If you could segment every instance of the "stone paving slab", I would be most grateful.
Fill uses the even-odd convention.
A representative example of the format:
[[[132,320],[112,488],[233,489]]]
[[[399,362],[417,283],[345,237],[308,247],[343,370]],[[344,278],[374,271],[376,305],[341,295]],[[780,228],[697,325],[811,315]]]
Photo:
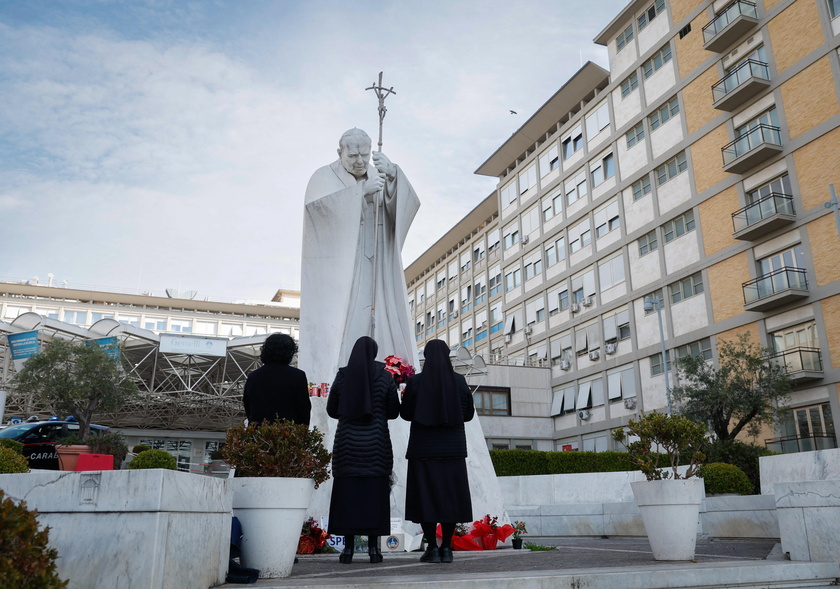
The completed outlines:
[[[807,568],[813,563],[795,563],[768,559],[776,543],[762,540],[752,541],[699,539],[695,560],[690,562],[655,562],[646,538],[530,538],[536,544],[556,546],[555,550],[541,551],[502,549],[494,551],[455,552],[455,562],[451,564],[419,563],[420,552],[386,554],[383,563],[371,564],[366,553],[358,553],[350,565],[339,564],[337,554],[301,556],[290,577],[284,579],[262,580],[251,586],[263,589],[333,587],[359,588],[376,586],[409,588],[433,582],[436,586],[475,587],[596,588],[638,587],[642,589],[657,587],[716,587],[719,580],[745,587],[805,587],[801,584],[753,584],[766,578],[779,582],[783,577],[795,583],[819,576],[840,576],[840,565],[831,562],[827,567]],[[243,586],[227,583],[226,589]]]

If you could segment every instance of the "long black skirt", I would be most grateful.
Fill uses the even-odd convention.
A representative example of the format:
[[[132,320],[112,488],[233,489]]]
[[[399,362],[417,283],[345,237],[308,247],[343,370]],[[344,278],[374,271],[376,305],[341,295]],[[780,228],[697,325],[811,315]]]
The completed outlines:
[[[328,528],[329,534],[345,536],[350,535],[381,536],[390,534],[390,477],[341,477],[333,479]]]
[[[405,519],[418,523],[429,522],[460,523],[472,521],[473,517],[466,463],[465,458],[451,458],[449,459],[409,459],[407,474]]]

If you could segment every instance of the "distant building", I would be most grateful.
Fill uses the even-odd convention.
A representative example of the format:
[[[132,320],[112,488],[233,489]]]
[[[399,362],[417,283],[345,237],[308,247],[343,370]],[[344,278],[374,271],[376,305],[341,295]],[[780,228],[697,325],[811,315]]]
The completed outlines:
[[[715,361],[717,342],[747,331],[786,365],[796,385],[785,423],[756,441],[777,451],[791,452],[837,446],[838,384],[840,380],[840,238],[833,211],[826,207],[830,183],[840,188],[840,76],[838,3],[830,0],[733,1],[631,1],[594,40],[609,50],[610,71],[588,62],[476,171],[499,178],[498,188],[405,271],[419,348],[434,337],[483,356],[491,366],[484,382],[488,392],[477,398],[480,413],[494,417],[484,429],[491,446],[594,450],[613,449],[610,432],[640,412],[666,409],[665,371],[656,307],[644,299],[660,300],[668,357],[696,354]],[[511,364],[545,379],[545,389],[519,389],[519,377],[503,383],[493,373]]]

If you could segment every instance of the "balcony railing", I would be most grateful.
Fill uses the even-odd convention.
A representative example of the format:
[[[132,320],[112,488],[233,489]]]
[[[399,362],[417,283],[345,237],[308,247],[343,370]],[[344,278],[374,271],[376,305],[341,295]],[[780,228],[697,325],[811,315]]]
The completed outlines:
[[[780,128],[764,124],[759,124],[738,138],[722,148],[723,169],[727,172],[740,174],[748,170],[782,150],[781,133]]]
[[[819,348],[805,347],[798,347],[782,351],[772,355],[769,357],[770,361],[784,367],[786,372],[795,383],[808,380],[812,380],[822,378],[823,374],[823,365],[821,357],[821,352]]]
[[[751,240],[768,233],[795,220],[795,213],[792,196],[786,194],[773,192],[732,214],[732,219],[734,230],[735,239]]]
[[[782,305],[797,299],[808,296],[808,287],[805,269],[792,267],[785,267],[742,284],[745,303],[745,309],[749,311],[762,311]]]
[[[704,48],[714,52],[720,52],[728,47],[736,40],[745,34],[758,23],[756,4],[743,0],[737,0],[727,6],[721,11],[703,28]]]
[[[748,100],[769,86],[770,80],[768,64],[756,60],[748,59],[740,64],[712,87],[713,99],[713,107],[719,110],[730,111],[742,105]]]
[[[812,436],[799,437],[795,436],[774,438],[765,440],[765,445],[768,449],[778,453],[794,453],[818,450],[838,448],[837,441],[835,436],[821,435],[810,435]]]

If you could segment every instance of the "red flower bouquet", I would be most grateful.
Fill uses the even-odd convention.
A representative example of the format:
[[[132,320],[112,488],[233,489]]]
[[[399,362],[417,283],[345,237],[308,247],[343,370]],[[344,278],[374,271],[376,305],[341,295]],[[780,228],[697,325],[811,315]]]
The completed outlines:
[[[515,528],[509,524],[499,526],[497,517],[492,517],[488,514],[480,520],[473,522],[473,526],[471,533],[481,544],[484,550],[491,550],[496,549],[497,543],[504,541],[515,532]]]
[[[327,541],[331,536],[324,530],[319,527],[313,518],[309,518],[304,523],[302,528],[297,551],[298,554],[312,554],[316,552],[320,552],[324,547]]]
[[[407,363],[401,358],[395,355],[390,355],[385,358],[385,370],[391,373],[397,384],[401,384],[406,383],[409,378],[415,374],[415,370],[413,366]]]

